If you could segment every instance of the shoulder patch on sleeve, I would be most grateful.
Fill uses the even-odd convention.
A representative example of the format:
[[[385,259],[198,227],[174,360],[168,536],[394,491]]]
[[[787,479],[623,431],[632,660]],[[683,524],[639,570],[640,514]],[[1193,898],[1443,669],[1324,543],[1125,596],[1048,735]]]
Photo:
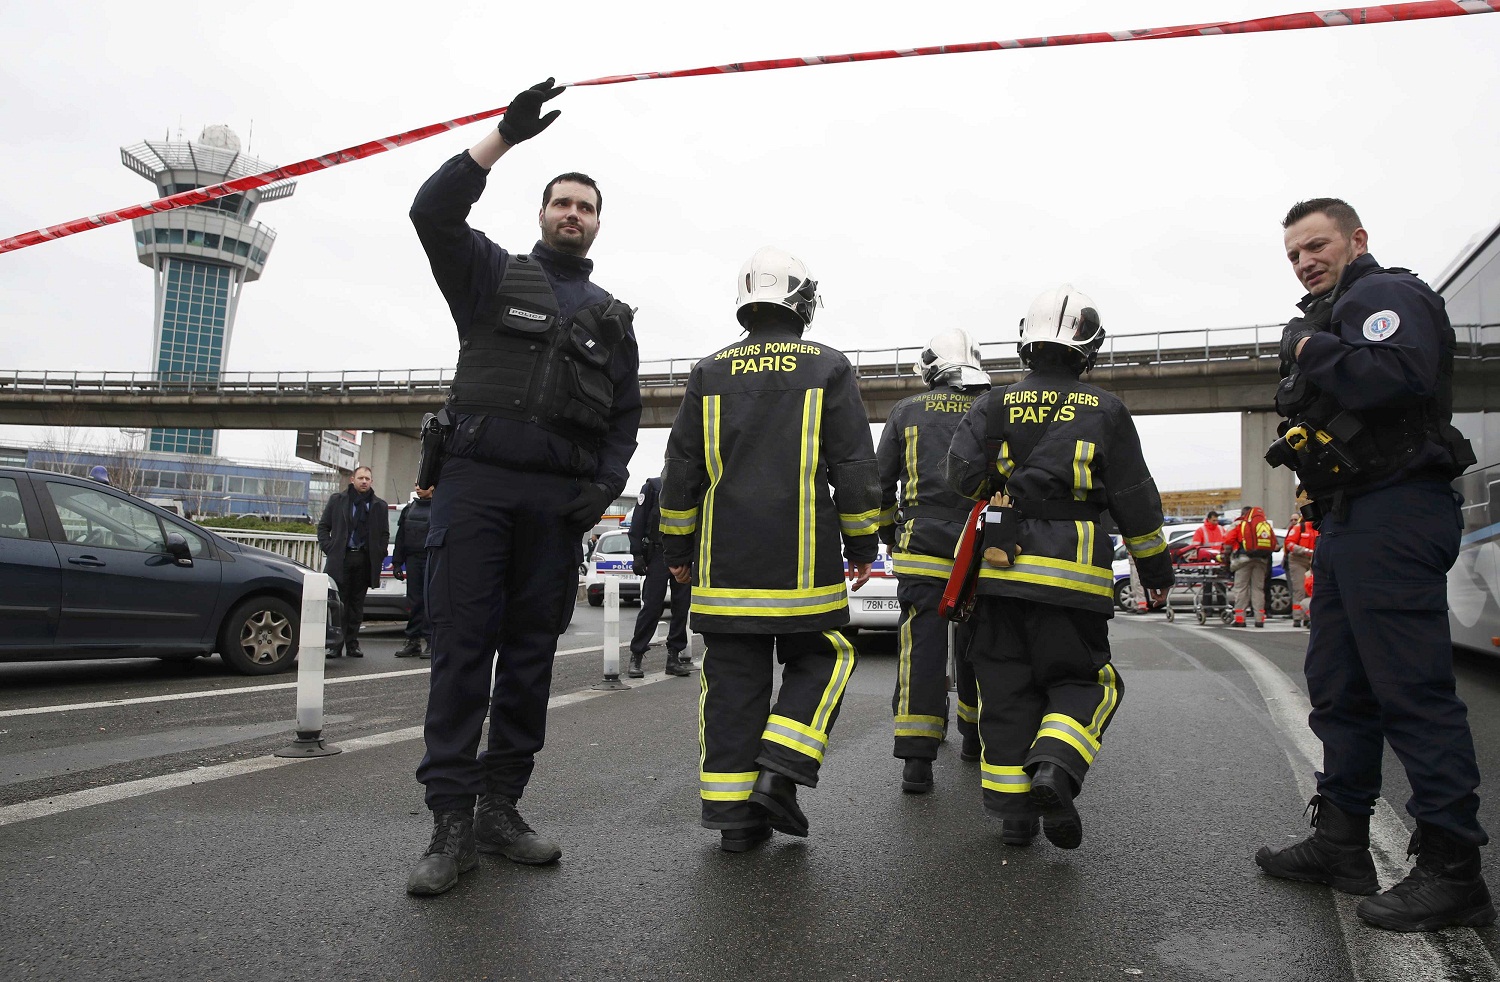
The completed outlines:
[[[1373,341],[1382,341],[1387,339],[1397,331],[1400,325],[1400,317],[1394,310],[1386,309],[1375,312],[1365,319],[1363,326],[1363,334],[1366,339]]]

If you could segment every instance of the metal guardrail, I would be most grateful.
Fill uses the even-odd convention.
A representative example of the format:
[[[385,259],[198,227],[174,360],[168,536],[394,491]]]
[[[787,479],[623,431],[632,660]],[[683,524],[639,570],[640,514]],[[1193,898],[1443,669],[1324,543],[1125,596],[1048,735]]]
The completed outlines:
[[[182,395],[196,393],[243,395],[381,396],[443,393],[452,384],[453,368],[432,369],[214,373],[168,372],[0,371],[0,393],[92,392],[121,395]],[[1096,363],[1100,368],[1221,362],[1277,356],[1282,324],[1241,327],[1175,330],[1107,336]],[[860,380],[909,377],[924,344],[892,348],[845,350]],[[1500,324],[1456,325],[1459,359],[1486,361],[1500,359]],[[683,385],[700,357],[646,360],[640,366],[641,384],[646,387]],[[1021,369],[1014,341],[993,341],[980,343],[984,367],[992,372]]]
[[[232,529],[204,526],[210,531],[225,538],[282,555],[314,570],[322,569],[323,557],[315,534],[304,533],[289,533]]]

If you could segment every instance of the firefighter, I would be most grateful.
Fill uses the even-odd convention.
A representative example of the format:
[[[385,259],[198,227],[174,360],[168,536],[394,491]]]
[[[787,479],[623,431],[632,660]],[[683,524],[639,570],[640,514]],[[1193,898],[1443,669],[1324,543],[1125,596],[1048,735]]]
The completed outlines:
[[[1272,555],[1277,547],[1277,536],[1260,506],[1253,506],[1226,532],[1223,543],[1223,554],[1229,556],[1230,568],[1234,575],[1234,627],[1246,627],[1246,613],[1255,614],[1255,627],[1263,629],[1266,615],[1266,591]]]
[[[937,612],[944,586],[952,571],[954,550],[972,503],[951,490],[943,477],[946,454],[956,428],[976,397],[990,387],[990,377],[981,369],[980,349],[967,332],[954,328],[933,336],[914,367],[930,391],[903,399],[891,410],[877,448],[881,490],[880,535],[890,548],[903,613],[898,631],[899,656],[893,703],[894,756],[903,760],[902,790],[909,793],[927,793],[933,786],[932,762],[948,728],[947,701],[948,625]],[[957,658],[958,727],[963,739],[961,758],[977,762],[980,750],[973,671],[966,658]],[[960,625],[959,651],[967,640],[968,626]]]
[[[1294,627],[1310,627],[1310,617],[1306,579],[1310,573],[1318,532],[1313,523],[1306,521],[1300,512],[1294,512],[1283,542],[1284,552],[1283,561],[1292,597],[1291,617]]]
[[[978,680],[984,808],[1002,823],[1002,843],[1029,846],[1039,825],[1054,846],[1074,849],[1082,840],[1082,823],[1074,802],[1122,697],[1123,683],[1109,656],[1108,622],[1113,610],[1112,544],[1099,524],[1103,511],[1112,515],[1153,602],[1163,602],[1174,577],[1162,529],[1162,506],[1129,412],[1117,397],[1079,379],[1091,366],[1105,335],[1094,302],[1068,284],[1038,296],[1021,325],[1020,356],[1031,371],[1018,383],[980,395],[956,432],[946,465],[949,484],[963,496],[1009,503],[989,511],[986,527],[1015,528],[1016,540],[980,570],[971,657]]]
[[[636,679],[644,677],[643,659],[650,646],[670,588],[670,614],[665,673],[674,676],[689,676],[692,671],[692,659],[686,654],[690,587],[671,576],[663,557],[659,520],[660,477],[650,477],[642,486],[628,533],[633,558],[632,571],[641,578],[640,593],[640,609],[631,641],[627,677]]]
[[[801,338],[819,303],[817,285],[802,262],[777,248],[759,249],[739,272],[737,318],[749,335],[700,360],[692,371],[668,442],[659,509],[666,561],[678,582],[692,582],[691,625],[706,640],[700,679],[700,775],[701,825],[721,832],[721,849],[743,853],[769,838],[771,830],[806,837],[809,825],[797,801],[797,786],[814,787],[855,661],[855,647],[836,629],[849,622],[844,557],[854,566],[853,590],[864,586],[878,549],[879,486],[869,425],[852,368],[842,352]],[[785,668],[773,706],[773,653]]]

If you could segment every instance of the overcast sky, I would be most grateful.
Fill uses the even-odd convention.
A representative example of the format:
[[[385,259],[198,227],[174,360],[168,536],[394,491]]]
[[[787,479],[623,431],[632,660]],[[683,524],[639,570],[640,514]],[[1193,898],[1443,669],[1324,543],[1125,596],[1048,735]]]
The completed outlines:
[[[605,192],[595,280],[635,306],[642,358],[701,356],[735,337],[734,278],[742,261],[763,243],[783,246],[808,262],[826,300],[810,336],[847,350],[920,344],[939,329],[961,325],[983,341],[1011,341],[1032,296],[1067,279],[1095,298],[1110,333],[1284,322],[1301,292],[1282,253],[1279,219],[1298,198],[1341,195],[1361,212],[1376,258],[1434,279],[1467,242],[1499,221],[1500,15],[1404,24],[958,55],[573,89],[556,100],[560,121],[501,161],[470,221],[510,250],[532,245],[541,186],[562,170],[590,172]],[[1296,0],[996,3],[694,3],[194,5],[174,12],[117,3],[0,1],[6,56],[0,60],[0,236],[150,199],[150,185],[120,165],[118,147],[227,123],[258,158],[279,165],[506,103],[517,90],[550,75],[566,80],[748,60],[1249,18],[1312,9]],[[226,371],[452,367],[456,334],[405,213],[418,186],[443,160],[475,143],[491,123],[480,124],[301,179],[296,194],[257,213],[279,235],[263,278],[245,288]],[[0,369],[150,370],[153,276],[137,263],[128,222],[0,256]],[[1141,426],[1158,483],[1166,489],[1238,485],[1238,426],[1234,416],[1147,419]],[[291,435],[225,432],[221,451],[262,458]],[[632,483],[658,471],[666,431],[643,431]],[[0,438],[33,438],[39,431],[0,426]]]

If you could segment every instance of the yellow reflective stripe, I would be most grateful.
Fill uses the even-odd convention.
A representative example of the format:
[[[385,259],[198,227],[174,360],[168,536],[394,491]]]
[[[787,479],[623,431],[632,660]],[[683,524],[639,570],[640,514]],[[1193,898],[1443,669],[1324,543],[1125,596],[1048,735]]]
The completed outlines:
[[[898,630],[898,660],[897,705],[894,711],[899,722],[901,715],[910,712],[910,698],[913,645],[912,623],[918,611],[912,607],[907,609],[901,619]]]
[[[878,532],[880,512],[878,508],[859,513],[839,513],[839,519],[842,532],[848,536],[870,535]]]
[[[918,503],[918,488],[919,478],[917,448],[918,426],[913,425],[903,428],[904,448],[904,459],[906,471],[902,500],[913,507]]]
[[[1129,537],[1124,537],[1124,541],[1130,554],[1138,560],[1159,554],[1165,550],[1166,546],[1163,529],[1159,527],[1154,531],[1141,536]]]
[[[677,510],[660,507],[659,528],[662,534],[683,535],[691,535],[697,530],[699,507],[683,510]]]
[[[893,571],[898,575],[911,575],[935,577],[946,579],[951,575],[954,563],[954,559],[941,557],[901,552],[892,552],[891,556]]]
[[[1120,698],[1119,677],[1112,665],[1108,663],[1099,670],[1097,677],[1099,684],[1104,688],[1104,695],[1090,722],[1089,733],[1098,741],[1102,739],[1102,733],[1118,706]]]
[[[1009,458],[1009,449],[1008,442],[1003,441],[1000,448],[999,455],[995,463],[996,469],[1002,478],[1008,478],[1013,470],[1014,464]]]
[[[771,714],[761,736],[762,740],[776,743],[809,756],[821,763],[827,744],[827,733],[787,717]]]
[[[816,511],[822,399],[822,389],[810,389],[805,392],[801,424],[798,517],[798,545],[797,586],[807,588],[812,586],[814,558],[816,553]]]
[[[895,715],[894,720],[894,736],[899,737],[922,737],[941,740],[944,729],[944,718],[927,715]]]
[[[957,701],[957,715],[960,720],[970,723],[977,723],[979,719],[979,711],[977,706],[974,706],[964,703],[961,699]]]
[[[1089,728],[1067,716],[1060,714],[1049,714],[1044,717],[1033,746],[1044,738],[1053,738],[1068,744],[1078,751],[1086,763],[1091,764],[1100,748],[1100,741],[1089,732]]]
[[[1017,557],[1016,566],[1000,569],[983,564],[979,572],[982,579],[1004,580],[1042,585],[1113,598],[1113,578],[1110,571],[1101,567],[1048,557],[1022,555]]]
[[[691,610],[699,613],[753,616],[784,616],[820,613],[847,607],[848,595],[846,586],[842,583],[805,589],[768,589],[699,587],[694,589]]]
[[[1075,522],[1075,529],[1077,537],[1076,562],[1081,565],[1089,562],[1090,557],[1089,553],[1085,551],[1085,540],[1087,536],[1086,528],[1093,524],[1081,522]]]
[[[981,761],[982,788],[1001,793],[1029,793],[1031,786],[1031,779],[1022,766],[996,765]]]
[[[700,771],[700,797],[704,800],[724,801],[747,800],[760,771],[725,773]]]
[[[699,584],[706,588],[711,582],[711,549],[713,530],[713,513],[717,487],[723,475],[723,466],[720,449],[720,396],[714,395],[704,397],[703,415],[705,458],[705,465],[708,472],[709,484],[702,507],[702,531],[699,544],[699,559],[696,571]]]
[[[1088,491],[1094,488],[1091,464],[1095,451],[1096,444],[1085,441],[1076,441],[1073,463],[1073,496],[1075,500],[1085,500]]]
[[[854,670],[856,655],[855,647],[843,634],[836,631],[824,631],[823,635],[833,646],[836,655],[834,668],[829,681],[821,697],[813,717],[813,725],[826,734],[839,707],[846,685]]]
[[[894,525],[897,512],[897,506],[893,505],[888,508],[883,509],[879,512],[878,523],[882,528]]]

